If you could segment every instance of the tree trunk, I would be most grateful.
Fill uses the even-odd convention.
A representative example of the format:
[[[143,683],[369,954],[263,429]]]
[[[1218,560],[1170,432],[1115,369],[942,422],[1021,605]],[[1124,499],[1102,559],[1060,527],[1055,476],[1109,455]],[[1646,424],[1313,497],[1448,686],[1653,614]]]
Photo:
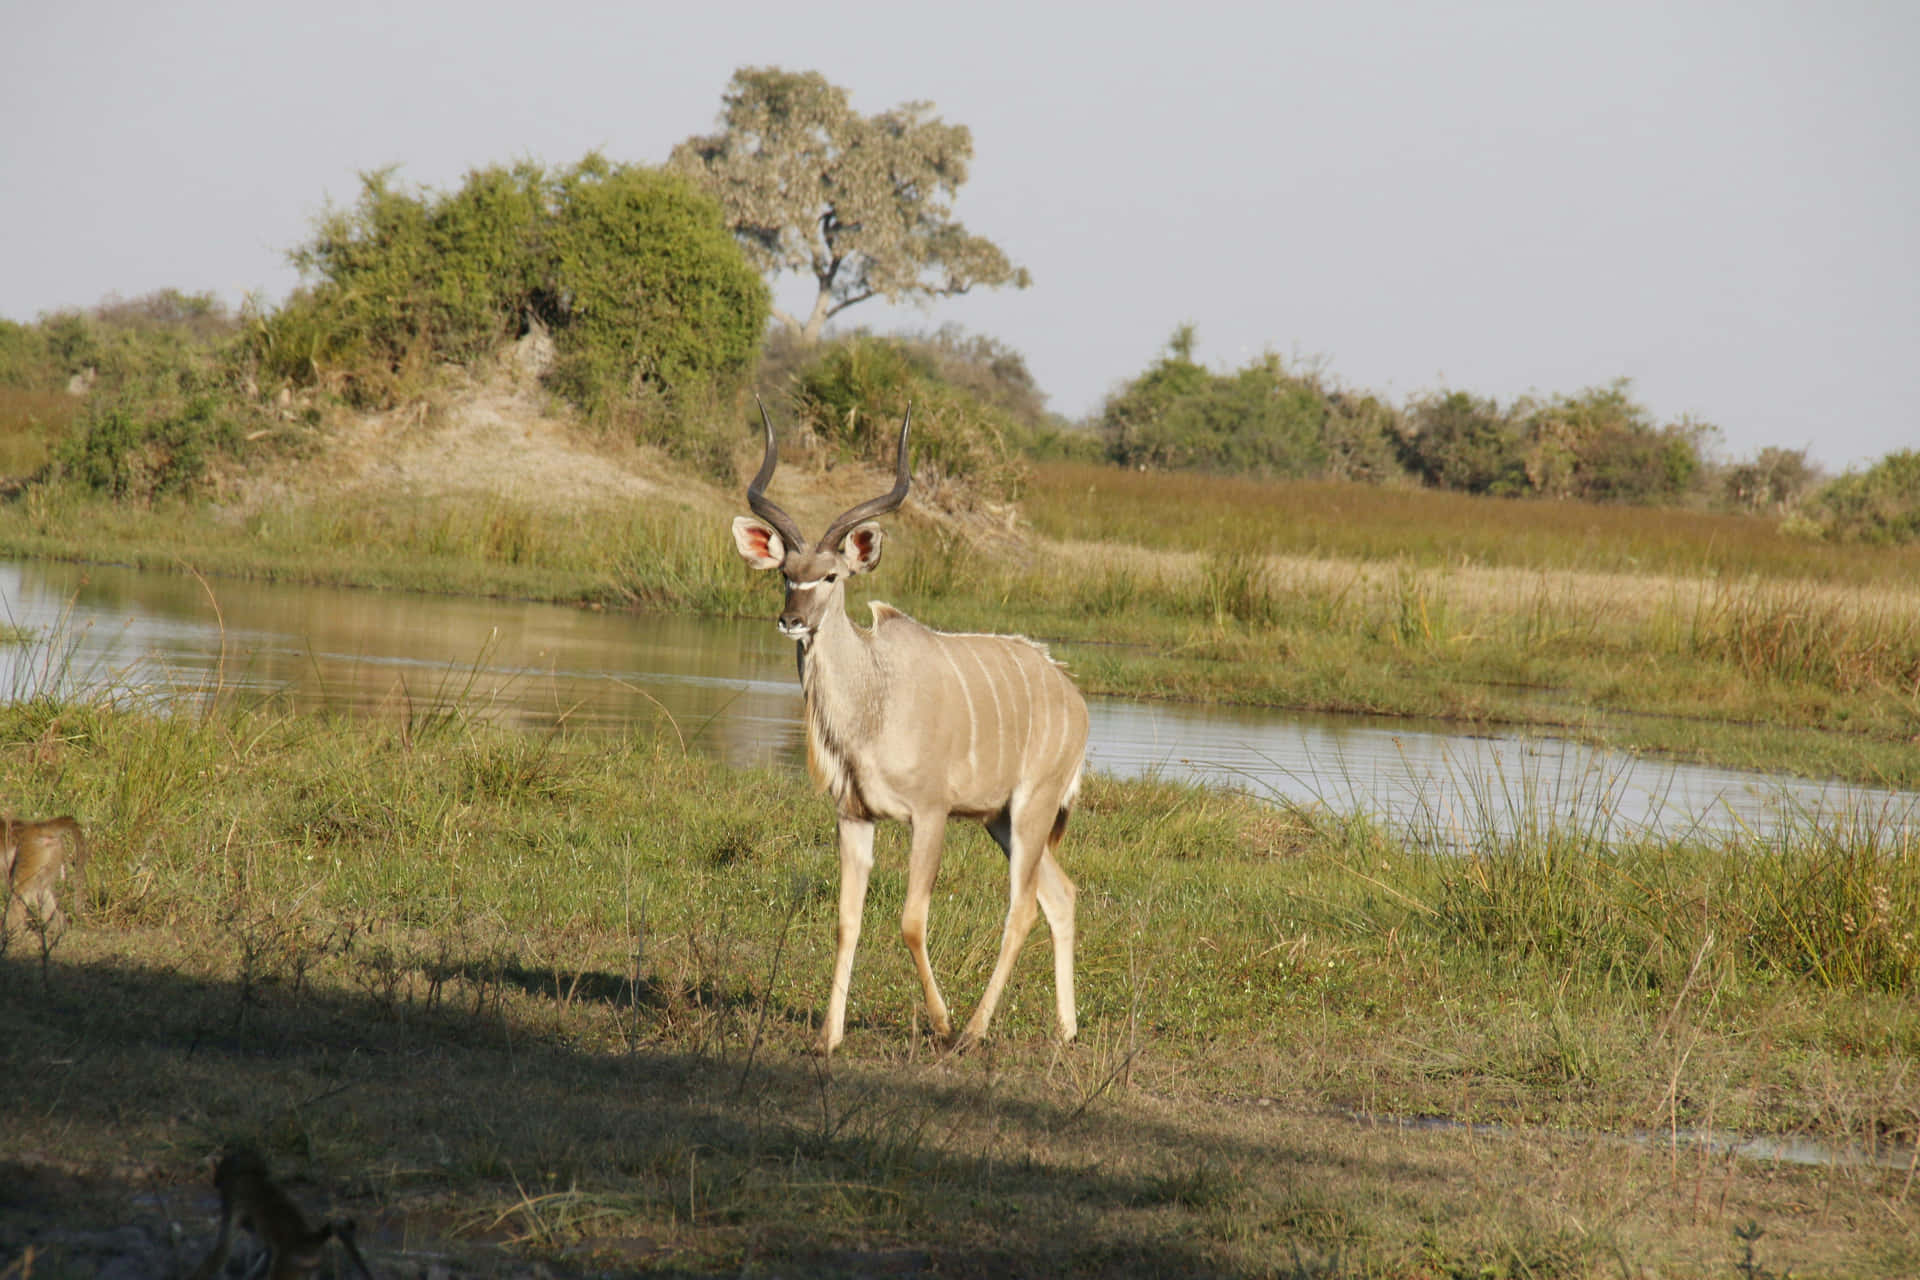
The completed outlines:
[[[830,310],[830,293],[827,285],[822,283],[810,315],[800,334],[802,343],[808,346],[816,344],[820,337]]]

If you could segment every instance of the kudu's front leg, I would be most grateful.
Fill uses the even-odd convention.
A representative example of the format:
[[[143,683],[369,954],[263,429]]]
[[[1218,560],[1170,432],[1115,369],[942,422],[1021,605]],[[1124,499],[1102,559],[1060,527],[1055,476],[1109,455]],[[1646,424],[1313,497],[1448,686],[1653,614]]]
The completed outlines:
[[[820,1052],[830,1054],[844,1039],[846,1013],[855,954],[860,934],[864,902],[874,858],[875,829],[873,822],[841,817],[838,828],[840,865],[840,876],[835,964],[826,1019],[819,1042]]]
[[[922,983],[930,1022],[937,1038],[944,1043],[951,1039],[951,1022],[948,1008],[940,992],[931,967],[927,947],[927,932],[930,902],[942,856],[947,815],[943,812],[916,815],[913,820],[907,886],[901,925],[903,940],[911,955]]]

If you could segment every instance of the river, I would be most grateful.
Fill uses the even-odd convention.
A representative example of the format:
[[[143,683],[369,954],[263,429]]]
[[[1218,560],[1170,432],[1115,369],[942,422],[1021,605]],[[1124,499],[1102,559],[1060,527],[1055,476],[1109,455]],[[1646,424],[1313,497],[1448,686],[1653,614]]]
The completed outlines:
[[[188,575],[39,562],[0,565],[0,619],[32,634],[25,645],[0,645],[0,697],[93,693],[166,702],[223,695],[301,709],[328,708],[371,717],[420,715],[452,708],[537,732],[562,723],[581,733],[616,733],[664,722],[688,744],[734,764],[797,767],[804,750],[793,648],[766,620],[741,621],[600,612],[547,604],[197,578]],[[1611,838],[1649,830],[1675,836],[1695,828],[1771,830],[1783,822],[1849,818],[1911,826],[1920,814],[1920,795],[1643,759],[1547,737],[1468,735],[1456,725],[1092,697],[1091,768],[1118,776],[1154,775],[1241,787],[1258,795],[1375,814],[1397,826],[1463,840],[1525,820],[1569,822]]]

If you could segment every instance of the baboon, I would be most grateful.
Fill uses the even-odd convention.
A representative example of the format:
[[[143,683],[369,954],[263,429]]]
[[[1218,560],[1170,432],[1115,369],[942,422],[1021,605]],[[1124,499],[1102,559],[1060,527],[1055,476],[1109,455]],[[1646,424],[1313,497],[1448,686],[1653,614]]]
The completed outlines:
[[[269,1177],[263,1159],[249,1147],[231,1148],[217,1164],[214,1179],[221,1196],[221,1223],[214,1246],[188,1280],[215,1280],[225,1266],[231,1249],[234,1225],[240,1223],[269,1248],[268,1280],[310,1280],[319,1272],[329,1240],[339,1241],[362,1280],[374,1280],[354,1240],[354,1224],[348,1220],[329,1221],[311,1230],[296,1205]]]
[[[83,830],[72,816],[64,816],[40,821],[0,820],[0,879],[6,880],[6,929],[19,929],[36,917],[42,927],[56,929],[65,924],[57,893],[57,885],[72,871],[78,886],[72,895],[76,914],[84,897],[85,869],[89,851]]]

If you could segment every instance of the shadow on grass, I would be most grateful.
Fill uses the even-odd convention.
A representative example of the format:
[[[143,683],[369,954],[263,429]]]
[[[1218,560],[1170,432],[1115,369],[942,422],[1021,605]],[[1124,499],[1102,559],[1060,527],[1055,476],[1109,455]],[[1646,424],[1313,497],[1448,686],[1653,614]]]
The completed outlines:
[[[481,1275],[536,1255],[561,1268],[715,1273],[777,1265],[784,1274],[1238,1274],[1273,1271],[1273,1253],[1222,1248],[1215,1229],[1245,1208],[1245,1164],[1292,1166],[1306,1179],[1322,1155],[1127,1117],[1035,1085],[1039,1071],[999,1071],[990,1050],[953,1061],[824,1063],[801,1051],[809,1019],[791,1010],[758,1022],[735,998],[737,1027],[696,1051],[667,1038],[601,1051],[568,1046],[596,1038],[591,1018],[638,1016],[659,1036],[664,994],[604,973],[570,985],[538,970],[501,969],[518,994],[499,1001],[401,1006],[367,993],[318,984],[242,996],[237,983],[190,975],[194,961],[136,962],[106,954],[126,938],[91,938],[91,954],[51,962],[44,987],[36,964],[0,959],[0,1063],[18,1086],[0,1101],[0,1181],[45,1190],[0,1197],[0,1260],[30,1245],[84,1269],[142,1225],[135,1194],[141,1186],[204,1187],[205,1159],[232,1140],[256,1143],[316,1213],[331,1196],[363,1221],[373,1251],[478,1250]],[[115,1194],[81,1195],[57,1178],[89,1177],[97,1190]],[[165,1223],[145,1224],[151,1248],[168,1248]],[[189,1214],[188,1243],[204,1238]]]

